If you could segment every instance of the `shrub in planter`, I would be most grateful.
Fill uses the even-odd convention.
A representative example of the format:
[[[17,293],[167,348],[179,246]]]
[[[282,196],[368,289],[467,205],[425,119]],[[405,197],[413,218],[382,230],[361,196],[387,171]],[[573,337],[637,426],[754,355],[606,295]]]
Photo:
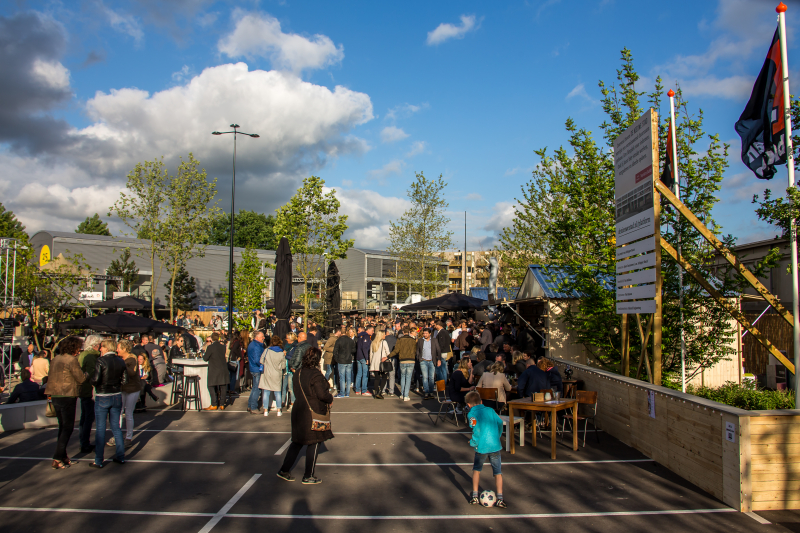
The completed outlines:
[[[738,408],[750,410],[795,409],[794,393],[790,391],[775,391],[763,389],[759,389],[753,381],[747,381],[741,385],[732,382],[728,382],[719,388],[699,387],[689,386],[686,392],[705,398]]]

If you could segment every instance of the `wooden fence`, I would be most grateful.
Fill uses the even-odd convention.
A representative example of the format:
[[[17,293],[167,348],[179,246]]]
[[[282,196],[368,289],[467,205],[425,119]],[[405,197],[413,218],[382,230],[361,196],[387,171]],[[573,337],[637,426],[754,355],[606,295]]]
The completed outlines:
[[[793,349],[792,327],[779,314],[772,312],[768,312],[756,323],[756,327],[775,345],[777,349],[791,356]],[[749,334],[743,337],[743,353],[745,372],[755,374],[765,374],[769,359],[769,351],[751,335]],[[757,319],[760,313],[746,313],[746,317],[751,323]]]

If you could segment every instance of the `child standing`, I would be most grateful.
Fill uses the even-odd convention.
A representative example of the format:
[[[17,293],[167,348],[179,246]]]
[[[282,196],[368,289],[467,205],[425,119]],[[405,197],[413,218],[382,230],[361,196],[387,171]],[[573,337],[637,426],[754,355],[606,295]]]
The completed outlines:
[[[488,455],[496,482],[497,507],[503,508],[507,507],[503,494],[500,453],[502,446],[500,438],[503,430],[503,422],[493,409],[483,406],[479,393],[472,391],[466,395],[465,400],[469,410],[468,415],[469,424],[473,432],[470,444],[476,450],[473,467],[473,483],[470,504],[479,504],[478,494],[480,475],[484,463]]]

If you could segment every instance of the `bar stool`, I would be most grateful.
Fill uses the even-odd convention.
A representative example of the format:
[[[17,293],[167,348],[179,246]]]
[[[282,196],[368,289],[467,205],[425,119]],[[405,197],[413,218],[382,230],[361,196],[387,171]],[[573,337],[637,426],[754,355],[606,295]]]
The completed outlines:
[[[169,369],[171,377],[173,378],[172,385],[172,390],[170,396],[170,405],[174,405],[178,400],[182,401],[184,396],[184,385],[183,381],[184,373],[182,366],[171,366]]]
[[[197,411],[201,411],[201,399],[199,389],[199,376],[184,376],[184,390],[182,406],[182,411],[187,411],[189,403],[194,403],[194,406]]]

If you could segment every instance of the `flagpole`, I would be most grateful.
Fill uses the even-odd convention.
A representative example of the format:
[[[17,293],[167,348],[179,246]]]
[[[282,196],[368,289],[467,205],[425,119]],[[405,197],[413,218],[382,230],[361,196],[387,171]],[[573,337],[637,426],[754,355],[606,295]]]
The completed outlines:
[[[787,157],[788,184],[790,188],[795,186],[795,170],[792,135],[790,93],[788,71],[787,49],[786,44],[785,13],[788,7],[782,2],[775,8],[778,14],[780,30],[779,34],[780,42],[785,122],[785,130]],[[796,224],[793,217],[790,222],[790,245],[792,278],[793,314],[794,321],[793,332],[794,364],[796,370],[800,365],[800,301],[798,297],[798,273]],[[800,405],[800,385],[795,369],[795,397],[796,405]]]
[[[671,151],[672,159],[672,169],[674,184],[674,191],[676,198],[680,199],[680,190],[677,151],[677,142],[675,121],[674,98],[675,93],[671,89],[667,92],[670,100],[670,136],[672,140],[672,145],[666,148]],[[679,292],[680,332],[681,354],[681,388],[682,392],[686,392],[685,344],[684,327],[683,300],[683,270],[679,263],[678,268]],[[682,250],[682,242],[680,230],[678,230],[678,243],[677,252],[680,261]]]

